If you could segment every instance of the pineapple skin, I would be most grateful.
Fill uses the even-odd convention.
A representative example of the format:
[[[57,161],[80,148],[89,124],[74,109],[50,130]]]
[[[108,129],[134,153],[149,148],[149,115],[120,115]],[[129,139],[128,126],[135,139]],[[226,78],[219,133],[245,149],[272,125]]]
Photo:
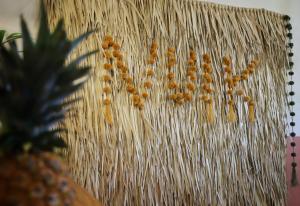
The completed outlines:
[[[3,206],[72,206],[75,200],[75,189],[69,177],[67,168],[61,159],[56,155],[51,153],[44,152],[36,154],[32,154],[8,155],[0,157],[0,205]]]

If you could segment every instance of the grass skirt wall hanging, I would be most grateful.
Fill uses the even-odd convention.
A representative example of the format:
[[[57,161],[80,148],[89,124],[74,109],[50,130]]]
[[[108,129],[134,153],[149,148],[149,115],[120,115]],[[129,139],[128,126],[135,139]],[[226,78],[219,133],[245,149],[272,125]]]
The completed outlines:
[[[84,43],[74,55],[99,48],[99,55],[88,59],[88,64],[94,67],[92,77],[82,92],[76,95],[85,97],[65,123],[69,129],[65,137],[70,147],[67,156],[75,180],[86,188],[107,205],[284,205],[286,200],[285,152],[286,114],[286,70],[288,63],[285,32],[285,23],[282,15],[264,10],[239,8],[195,1],[171,0],[146,1],[142,0],[97,0],[81,1],[71,0],[57,1],[45,0],[52,25],[62,16],[71,38],[91,29],[98,29],[96,33]]]

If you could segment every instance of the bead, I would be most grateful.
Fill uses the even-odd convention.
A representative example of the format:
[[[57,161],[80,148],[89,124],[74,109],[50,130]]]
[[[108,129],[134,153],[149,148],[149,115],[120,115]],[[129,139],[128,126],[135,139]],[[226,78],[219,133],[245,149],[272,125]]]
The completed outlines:
[[[188,85],[187,86],[188,90],[193,91],[195,91],[196,87],[194,83],[190,82],[186,84]]]
[[[112,90],[109,86],[107,86],[103,88],[103,92],[107,94],[109,94],[113,91]]]
[[[104,64],[104,69],[107,70],[112,70],[113,68],[113,66],[111,64],[107,63]]]
[[[294,56],[295,55],[291,52],[287,55],[290,57]]]
[[[103,37],[103,41],[110,41],[108,42],[113,41],[113,37],[110,35],[106,35]]]
[[[291,112],[290,115],[291,116],[295,116],[295,112]]]
[[[293,101],[289,102],[290,107],[291,106],[294,106],[296,104],[294,103],[296,102]]]
[[[231,59],[228,57],[223,57],[223,64],[227,66],[230,66],[231,63]]]
[[[294,161],[291,165],[293,166],[291,167],[296,167],[297,165],[296,161],[295,163]]]
[[[202,57],[204,62],[207,63],[211,63],[211,59],[209,55],[208,54],[204,54]]]
[[[117,43],[115,43],[117,42],[113,43],[113,49],[118,50],[122,47]]]
[[[143,94],[142,92],[142,96],[144,99],[148,98],[149,94],[145,92]]]
[[[296,146],[296,143],[295,142],[291,142],[291,146],[294,147]]]
[[[295,72],[291,71],[288,73],[290,76],[294,75],[294,73]]]
[[[291,48],[293,48],[294,44],[293,43],[289,43],[288,46]]]
[[[175,74],[173,72],[169,72],[167,75],[167,77],[169,80],[173,80],[175,78]]]
[[[289,93],[290,96],[294,96],[295,94],[296,93],[292,91],[290,92]]]
[[[295,126],[295,122],[290,122],[290,126]]]
[[[105,98],[107,99],[104,99],[103,103],[105,104],[103,105],[110,105],[111,101],[109,98]]]
[[[292,39],[293,37],[292,33],[288,33],[287,36],[289,39]]]
[[[291,30],[292,29],[292,25],[290,23],[285,26],[287,28],[285,29]]]
[[[144,87],[150,89],[148,88],[152,88],[153,85],[151,81],[147,81],[144,83]]]
[[[284,15],[283,18],[284,20],[289,21],[290,20],[290,16],[286,15]]]
[[[292,157],[296,157],[296,153],[294,152],[292,152],[291,155]]]
[[[287,84],[292,85],[294,85],[294,83],[295,82],[291,81]]]
[[[132,84],[129,84],[127,87],[127,91],[130,93],[135,93],[136,90]]]
[[[289,66],[291,67],[294,66],[294,62],[289,62]]]
[[[107,42],[103,42],[102,44],[102,48],[105,50],[109,48],[109,43]]]
[[[291,137],[295,137],[296,135],[296,133],[295,132],[291,132],[290,135]]]
[[[110,75],[104,75],[103,77],[103,81],[108,82],[110,82],[112,80]]]
[[[147,70],[146,74],[149,78],[150,77],[154,75],[154,70],[150,68],[150,69]]]

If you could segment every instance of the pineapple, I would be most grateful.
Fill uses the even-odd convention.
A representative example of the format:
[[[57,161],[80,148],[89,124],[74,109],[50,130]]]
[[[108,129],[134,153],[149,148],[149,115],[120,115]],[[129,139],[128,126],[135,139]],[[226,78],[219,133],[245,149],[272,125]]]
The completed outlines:
[[[42,3],[41,9],[40,24],[36,42],[32,40],[25,22],[21,17],[23,53],[18,52],[15,41],[10,41],[8,47],[0,46],[0,206],[34,206],[38,205],[61,206],[72,205],[76,194],[68,176],[67,168],[55,152],[59,149],[66,147],[66,143],[62,139],[60,133],[66,129],[58,126],[59,122],[64,119],[70,105],[76,100],[68,97],[80,88],[87,79],[89,72],[89,67],[79,67],[78,63],[96,51],[87,53],[68,64],[65,61],[72,49],[92,32],[86,33],[73,41],[69,41],[67,37],[61,20],[52,33],[49,29],[46,12]]]

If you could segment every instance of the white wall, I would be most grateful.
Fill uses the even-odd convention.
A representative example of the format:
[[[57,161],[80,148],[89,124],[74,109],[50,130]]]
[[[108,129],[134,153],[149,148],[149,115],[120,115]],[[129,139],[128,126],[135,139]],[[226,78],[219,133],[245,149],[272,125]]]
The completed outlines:
[[[36,0],[0,0],[0,29],[4,29],[10,32],[10,33],[15,32],[19,32],[20,30],[20,16],[22,13],[24,17],[27,21],[29,25],[30,29],[36,31],[36,10],[37,12],[36,5]]]
[[[294,42],[294,50],[295,74],[294,79],[300,79],[300,70],[297,68],[300,64],[300,0],[208,0],[212,2],[230,5],[244,7],[263,8],[281,13],[290,15],[292,19]],[[0,27],[6,28],[8,31],[13,32],[19,31],[19,16],[22,12],[30,24],[30,27],[35,30],[36,26],[35,16],[36,10],[35,6],[36,4],[35,0],[0,0]],[[296,126],[296,133],[300,136],[300,93],[296,92],[298,91],[300,92],[300,81],[298,82],[294,81],[296,85],[294,89],[296,93],[295,100],[296,104],[295,110],[296,114],[296,123],[299,123]]]

